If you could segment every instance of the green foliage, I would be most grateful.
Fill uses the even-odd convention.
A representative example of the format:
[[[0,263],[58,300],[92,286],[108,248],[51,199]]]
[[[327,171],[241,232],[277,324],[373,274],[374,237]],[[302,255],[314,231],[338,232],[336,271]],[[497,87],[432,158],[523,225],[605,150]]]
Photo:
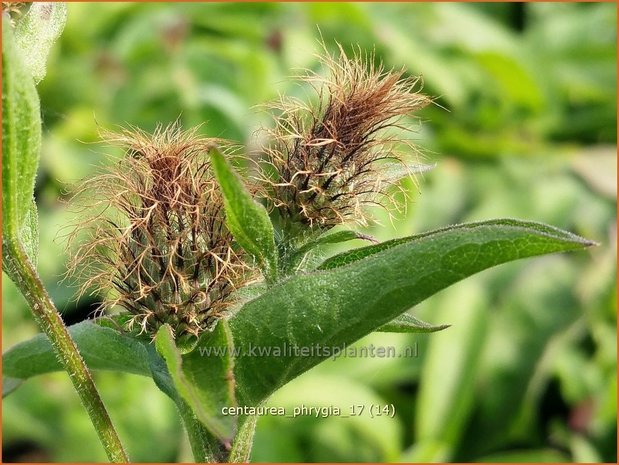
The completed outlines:
[[[276,389],[331,355],[331,353],[313,353],[289,358],[286,354],[286,347],[310,348],[317,344],[332,351],[359,339],[445,287],[484,269],[516,259],[554,252],[579,249],[592,243],[571,234],[542,225],[511,220],[497,220],[484,223],[457,226],[429,233],[367,256],[363,259],[326,271],[297,276],[285,282],[244,306],[230,321],[236,347],[240,349],[236,362],[236,373],[241,404],[257,405]],[[249,348],[252,344],[280,350],[284,357],[255,356]]]
[[[298,460],[309,456],[313,462],[326,462],[330,460],[341,460],[353,456],[364,462],[396,461],[401,447],[402,428],[397,419],[386,416],[371,416],[365,412],[361,414],[342,418],[332,414],[312,418],[307,416],[300,416],[290,421],[285,427],[290,431],[288,435],[290,439],[284,443],[277,440],[277,430],[282,428],[276,418],[262,417],[256,434],[254,458],[263,451],[273,447],[277,448],[282,456]],[[291,412],[300,405],[297,392],[306,393],[302,404],[333,412],[337,407],[347,416],[352,405],[362,406],[379,405],[385,402],[381,395],[368,387],[349,379],[332,374],[318,373],[311,377],[301,377],[291,382],[289,390],[280,390],[269,400],[269,405],[284,407]],[[316,429],[314,440],[322,446],[305,451],[304,441],[313,425]]]
[[[34,183],[40,154],[41,136],[40,103],[32,77],[23,60],[23,56],[17,46],[9,20],[3,17],[2,84],[2,106],[3,110],[2,127],[2,177],[3,245],[3,268],[13,279],[17,279],[13,266],[10,262],[10,244],[22,243],[30,257],[35,263],[38,250],[37,212],[33,200]]]
[[[357,239],[374,242],[376,242],[373,238],[355,231],[347,230],[343,230],[332,233],[323,234],[314,239],[311,239],[297,249],[290,252],[285,257],[285,262],[282,266],[285,273],[292,272],[301,265],[304,260],[312,250],[328,244],[337,244],[342,242],[346,242]]]
[[[536,219],[599,241],[601,245],[581,254],[568,254],[502,266],[439,293],[393,321],[386,320],[376,331],[425,327],[413,320],[452,324],[450,329],[433,334],[372,333],[352,346],[372,344],[418,348],[416,357],[326,360],[277,391],[267,402],[272,406],[331,405],[394,403],[395,418],[259,418],[253,461],[410,461],[415,459],[454,461],[616,461],[616,164],[616,4],[586,4],[258,4],[69,4],[69,21],[45,80],[40,83],[45,128],[40,183],[37,189],[41,239],[39,270],[68,322],[88,317],[98,296],[74,302],[74,288],[57,280],[65,268],[65,245],[53,240],[68,219],[65,204],[57,202],[68,185],[89,174],[99,161],[97,139],[97,124],[107,128],[125,120],[147,130],[178,117],[185,128],[207,121],[201,130],[210,136],[228,137],[245,144],[265,117],[247,109],[283,93],[304,98],[306,89],[288,86],[290,70],[305,67],[321,72],[313,56],[319,31],[328,46],[359,44],[362,50],[376,50],[377,60],[424,76],[424,91],[441,104],[424,109],[418,140],[438,167],[414,184],[403,182],[411,197],[406,215],[362,231],[397,250],[411,240],[391,243],[394,237],[407,237],[443,226],[505,216]],[[4,388],[22,386],[5,400],[3,422],[5,457],[19,457],[11,446],[27,440],[46,450],[48,460],[106,460],[68,384],[53,374],[23,382],[21,378],[5,379]],[[181,448],[180,427],[174,405],[144,377],[101,371],[95,377],[136,461],[190,461],[189,450]],[[92,369],[112,369],[118,353],[174,399],[178,394],[165,362],[147,340],[123,349],[124,333],[101,339],[98,330],[88,329],[110,347],[108,357],[84,356]],[[294,258],[306,270],[324,255],[323,270],[288,279],[298,283],[324,273],[341,273],[357,265],[392,250],[368,247],[346,253],[361,242],[323,244]],[[28,340],[35,333],[24,302],[6,278],[3,282],[4,347]],[[48,344],[16,359],[34,375],[57,369]],[[289,307],[282,290],[294,287],[286,281],[269,290]],[[286,318],[266,311],[276,330],[286,327]],[[422,260],[406,265],[412,273],[425,266]],[[7,359],[23,349],[19,346],[8,350]]]
[[[34,3],[17,23],[14,30],[7,16],[3,15],[2,60],[2,107],[3,111],[2,126],[2,176],[3,244],[20,243],[35,266],[38,259],[38,213],[33,198],[34,187],[41,147],[41,123],[39,98],[35,85],[45,76],[45,66],[50,49],[61,33],[66,19],[66,3]],[[3,247],[3,268],[12,278],[16,279],[14,267],[10,260],[8,247]]]
[[[277,389],[321,361],[335,355],[349,344],[395,318],[414,305],[453,283],[487,268],[516,259],[555,252],[573,250],[592,245],[588,241],[566,232],[543,225],[512,220],[497,220],[488,222],[445,228],[366,255],[361,259],[331,270],[301,275],[276,286],[238,311],[230,321],[230,333],[222,322],[216,330],[203,337],[193,351],[184,355],[176,348],[170,329],[164,326],[157,335],[157,349],[164,357],[177,390],[209,430],[225,441],[230,441],[234,426],[234,416],[221,417],[221,407],[234,405],[232,365],[237,382],[236,387],[241,405],[258,405]],[[52,370],[57,366],[48,347],[47,360],[39,358],[45,341],[22,344],[5,355],[6,376],[24,378],[41,370]],[[115,344],[106,344],[117,356],[112,360],[105,360],[106,366],[124,356],[128,357],[134,371],[137,351],[121,346],[125,343],[118,338]],[[75,337],[77,343],[100,344],[96,337],[81,338],[81,330]],[[206,348],[224,351],[220,356],[205,358],[202,351]],[[101,356],[87,346],[82,351],[87,361]],[[84,327],[108,337],[109,330],[90,325]],[[286,351],[293,347],[305,349],[307,353],[290,354]],[[315,354],[308,350],[320,346],[323,350]],[[143,354],[136,358],[143,361],[147,357]],[[481,338],[473,338],[478,345]]]
[[[150,376],[151,372],[148,362],[147,345],[110,327],[104,327],[89,321],[85,321],[70,327],[69,332],[79,348],[88,365],[94,369],[113,370]],[[3,356],[3,376],[21,379],[25,379],[48,372],[61,370],[61,366],[55,356],[48,339],[44,335],[40,334],[30,340],[14,346],[5,352]]]
[[[10,401],[5,400],[3,412],[4,426],[7,430],[4,436],[5,444],[11,444],[26,436],[30,438],[30,444],[37,444],[29,450],[40,460],[70,462],[74,460],[104,463],[109,460],[80,404],[71,392],[72,388],[65,373],[56,373],[32,379],[10,397]],[[152,460],[159,462],[170,462],[181,453],[182,428],[175,405],[155,387],[151,379],[140,376],[124,375],[117,372],[101,371],[96,374],[97,387],[104,393],[106,404],[115,422],[116,427],[131,453],[131,458],[137,462],[145,462]],[[5,450],[10,453],[10,447],[5,446]],[[59,422],[66,426],[60,429]]]
[[[166,325],[162,326],[157,334],[156,341],[157,350],[165,360],[175,386],[182,398],[186,401],[200,421],[215,435],[223,442],[229,444],[233,438],[236,427],[236,415],[222,415],[222,407],[231,407],[235,405],[232,336],[225,322],[220,322],[212,332],[203,336],[196,347],[192,352],[183,355],[176,346],[170,327]],[[205,348],[209,348],[214,351],[208,355],[201,351]]]
[[[216,149],[211,149],[210,153],[214,171],[223,194],[226,214],[226,222],[236,241],[249,253],[255,258],[262,269],[267,282],[274,282],[277,278],[278,269],[273,227],[265,208],[254,200],[244,186],[241,180],[228,163],[223,155]]]
[[[34,2],[24,16],[17,23],[15,30],[15,41],[26,68],[37,85],[46,75],[46,62],[52,46],[59,37],[66,23],[67,11],[67,5],[63,2]]]
[[[408,313],[404,313],[391,321],[379,327],[377,331],[381,332],[396,333],[428,333],[442,331],[452,325],[433,325],[422,321]]]

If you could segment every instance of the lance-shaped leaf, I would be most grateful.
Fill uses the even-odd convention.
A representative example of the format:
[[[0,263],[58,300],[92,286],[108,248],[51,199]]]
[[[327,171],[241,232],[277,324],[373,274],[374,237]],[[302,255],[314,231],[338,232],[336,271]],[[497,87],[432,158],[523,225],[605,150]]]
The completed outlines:
[[[89,321],[85,321],[69,327],[69,332],[79,349],[89,368],[120,371],[148,376],[152,376],[149,360],[148,345],[128,335],[107,327],[102,326]],[[13,384],[17,384],[17,380],[25,380],[33,376],[55,371],[63,370],[47,337],[40,334],[9,349],[3,355],[3,377],[15,379]]]
[[[443,330],[449,327],[449,324],[435,325],[430,324],[416,318],[408,313],[404,313],[387,323],[379,327],[376,331],[380,332],[403,333],[429,333]]]
[[[424,233],[407,237],[395,239],[370,246],[361,248],[353,249],[331,257],[323,262],[318,268],[320,270],[328,270],[349,264],[366,257],[382,251],[389,249],[398,245],[408,243],[424,237],[429,234],[435,234],[437,231],[432,232]]]
[[[6,241],[19,241],[33,264],[36,267],[38,260],[39,237],[38,222],[38,214],[36,205],[33,197],[30,203],[30,207],[26,214],[22,224],[19,225],[19,230],[16,236],[7,230],[4,235]],[[14,281],[19,278],[13,260],[9,247],[3,247],[2,270]]]
[[[222,153],[215,148],[211,148],[210,154],[215,175],[223,194],[227,225],[238,243],[258,261],[268,282],[274,282],[277,278],[277,254],[274,237],[274,230],[266,209],[260,204],[255,201],[245,187],[242,180],[234,171]]]
[[[70,326],[68,329],[88,367],[94,370],[112,370],[152,377],[158,387],[174,401],[179,402],[178,393],[165,361],[157,352],[154,345],[146,338],[138,338],[132,334],[114,329],[117,325],[116,318],[111,319],[102,319],[97,323],[86,321]],[[8,395],[30,377],[63,370],[48,339],[44,334],[39,334],[31,339],[16,345],[3,353],[3,396]],[[209,363],[212,359],[206,354],[195,363]],[[192,370],[193,361],[185,362],[185,369]],[[209,338],[200,345],[209,342]],[[200,355],[199,348],[195,355]]]
[[[33,203],[33,192],[41,145],[41,132],[40,103],[32,78],[23,61],[14,39],[12,29],[7,19],[3,17],[2,40],[2,192],[3,250],[3,269],[14,279],[10,262],[10,244],[20,243],[35,263],[38,244],[38,232],[36,226],[36,208]]]
[[[376,251],[374,246],[367,247],[375,252],[333,269],[301,275],[276,285],[263,295],[247,304],[231,318],[230,323],[237,351],[236,366],[237,391],[240,404],[256,405],[290,380],[314,366],[333,353],[392,320],[413,306],[450,285],[480,271],[505,262],[532,256],[584,248],[594,244],[570,233],[542,224],[509,220],[495,220],[446,228],[399,242],[385,249]]]
[[[588,241],[575,235],[552,226],[540,223],[513,219],[497,219],[474,223],[455,225],[406,237],[399,238],[373,245],[344,252],[329,258],[322,263],[318,268],[320,270],[326,270],[335,268],[346,265],[379,252],[386,250],[399,245],[419,241],[445,231],[452,231],[458,229],[463,229],[475,228],[481,225],[488,226],[498,225],[497,226],[520,228],[527,228],[538,234],[545,235],[572,238],[586,242],[588,246],[595,245],[593,241]]]
[[[179,394],[191,408],[197,417],[211,433],[220,439],[224,445],[230,445],[236,431],[236,415],[223,415],[222,408],[236,405],[234,390],[233,357],[232,337],[225,321],[220,321],[211,333],[205,333],[200,339],[195,349],[191,352],[184,354],[176,347],[170,325],[163,325],[159,330],[156,337],[156,348],[165,360],[176,389]]]
[[[24,380],[16,378],[8,377],[3,376],[2,381],[2,397],[5,397],[20,387]]]
[[[31,4],[28,12],[16,23],[15,34],[16,43],[24,63],[35,83],[39,83],[45,76],[47,59],[52,46],[61,34],[66,22],[67,14],[67,7],[65,2],[36,2]]]
[[[324,234],[300,247],[295,253],[300,254],[306,253],[316,247],[324,245],[333,244],[359,239],[376,243],[379,242],[370,236],[349,230],[342,230],[334,233]]]
[[[288,261],[285,265],[280,263],[281,267],[287,270],[292,270],[300,264],[307,253],[315,248],[320,246],[345,242],[357,239],[363,240],[376,243],[377,242],[373,237],[350,230],[343,230],[332,233],[324,234],[304,244],[292,253],[288,259]]]

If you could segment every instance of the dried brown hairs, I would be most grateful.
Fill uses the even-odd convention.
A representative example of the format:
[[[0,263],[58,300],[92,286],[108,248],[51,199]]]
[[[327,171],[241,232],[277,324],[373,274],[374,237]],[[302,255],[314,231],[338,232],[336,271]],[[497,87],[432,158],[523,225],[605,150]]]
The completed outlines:
[[[334,57],[325,52],[320,58],[331,74],[323,80],[309,72],[303,79],[312,82],[318,98],[315,105],[307,105],[295,99],[283,99],[273,108],[282,112],[276,119],[276,126],[268,134],[269,145],[265,148],[266,160],[260,177],[267,186],[267,202],[286,223],[326,229],[352,219],[364,225],[368,217],[363,205],[382,202],[379,197],[386,196],[385,190],[389,182],[380,164],[388,160],[405,168],[407,164],[394,147],[404,142],[414,150],[414,145],[389,132],[393,130],[406,129],[399,124],[402,117],[422,108],[431,100],[418,92],[420,78],[404,78],[404,71],[386,71],[382,65],[373,65],[374,55],[370,54],[363,60],[359,54],[349,59],[341,47],[339,55]]]
[[[162,323],[170,324],[178,339],[196,337],[224,315],[231,302],[231,293],[247,279],[247,267],[233,244],[232,236],[225,225],[221,195],[210,171],[208,148],[221,141],[199,137],[194,129],[183,133],[177,123],[164,128],[160,127],[151,135],[133,128],[116,134],[106,134],[106,140],[125,148],[125,155],[104,172],[86,181],[77,194],[89,218],[79,224],[71,238],[85,234],[75,256],[71,268],[83,281],[82,291],[90,290],[94,293],[110,290],[102,307],[121,306],[131,313],[126,327],[154,336]]]

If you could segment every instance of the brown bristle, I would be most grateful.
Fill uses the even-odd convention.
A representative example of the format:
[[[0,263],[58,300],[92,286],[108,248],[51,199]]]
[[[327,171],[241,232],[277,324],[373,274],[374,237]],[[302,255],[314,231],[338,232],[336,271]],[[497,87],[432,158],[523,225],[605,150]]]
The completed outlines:
[[[403,71],[387,71],[372,64],[373,56],[364,61],[360,57],[348,58],[341,48],[338,58],[325,54],[320,58],[331,74],[327,79],[319,79],[314,75],[308,75],[305,79],[313,82],[318,98],[315,106],[308,106],[296,100],[283,100],[273,108],[282,112],[276,120],[276,126],[269,134],[269,145],[265,148],[266,160],[261,175],[262,181],[269,186],[267,199],[273,208],[277,209],[284,220],[322,228],[328,228],[352,219],[363,224],[368,219],[362,205],[372,203],[379,203],[388,182],[381,175],[380,165],[383,159],[405,164],[394,148],[399,143],[411,144],[390,133],[389,129],[403,129],[399,123],[401,118],[412,113],[428,104],[431,100],[416,90],[420,82],[418,78],[403,78]]]
[[[210,171],[208,148],[223,141],[198,137],[195,130],[184,132],[176,124],[157,129],[153,136],[136,129],[125,130],[118,134],[106,134],[107,140],[126,149],[125,156],[104,172],[85,182],[78,194],[88,218],[79,225],[72,237],[84,233],[86,238],[77,250],[72,266],[73,270],[83,276],[83,289],[95,292],[113,290],[105,302],[105,307],[121,306],[133,314],[128,325],[152,336],[163,323],[170,324],[178,337],[189,335],[197,336],[222,316],[230,305],[230,294],[248,277],[247,268],[233,244],[232,235],[225,226],[221,195]]]

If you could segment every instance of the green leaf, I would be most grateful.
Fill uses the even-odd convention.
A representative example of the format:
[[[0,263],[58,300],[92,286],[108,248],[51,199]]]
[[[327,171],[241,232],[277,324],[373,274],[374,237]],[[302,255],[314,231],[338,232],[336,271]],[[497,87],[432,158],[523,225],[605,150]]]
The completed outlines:
[[[37,85],[43,79],[46,73],[46,61],[52,46],[61,34],[66,22],[67,12],[67,5],[63,2],[36,2],[31,5],[27,13],[18,20],[15,29],[15,40],[25,66]]]
[[[327,270],[346,265],[366,257],[402,244],[424,240],[428,237],[445,231],[462,230],[473,228],[483,225],[488,226],[501,226],[519,228],[525,228],[536,234],[554,237],[560,240],[572,240],[579,241],[584,245],[582,247],[596,245],[593,241],[589,241],[573,234],[555,227],[540,223],[513,219],[497,219],[494,220],[449,226],[432,231],[419,234],[407,237],[395,239],[371,246],[351,250],[337,255],[328,259],[317,268],[320,270]]]
[[[258,261],[268,282],[275,282],[277,278],[277,254],[274,237],[274,230],[266,209],[254,200],[246,189],[241,179],[234,171],[221,152],[213,147],[210,152],[214,172],[223,194],[227,225],[238,243]]]
[[[31,200],[31,205],[27,213],[20,232],[20,239],[28,256],[35,266],[35,268],[38,262],[39,242],[39,237],[38,214],[37,207],[33,197]]]
[[[3,398],[7,396],[14,391],[19,387],[20,387],[24,380],[10,377],[3,377],[2,382],[2,396]]]
[[[39,247],[39,240],[38,219],[37,208],[33,198],[31,204],[23,223],[17,236],[22,244],[27,255],[30,259],[35,267],[37,267]],[[15,282],[18,278],[17,272],[13,263],[9,248],[3,248],[2,267],[3,271]]]
[[[193,351],[183,355],[175,344],[171,328],[167,325],[163,325],[159,330],[156,337],[156,347],[165,360],[177,391],[192,409],[196,416],[205,426],[212,433],[229,446],[235,433],[237,419],[235,415],[226,415],[222,414],[222,408],[236,405],[234,391],[233,356],[232,337],[225,321],[220,321],[212,332],[204,334]]]
[[[423,233],[417,235],[395,239],[370,246],[355,249],[347,251],[329,258],[318,267],[318,270],[328,270],[349,264],[366,257],[393,247],[420,239],[431,233]]]
[[[89,368],[120,371],[149,376],[151,372],[148,360],[149,358],[145,345],[134,338],[123,334],[110,328],[101,326],[90,321],[84,321],[68,328],[72,338],[76,343]],[[40,334],[27,341],[16,345],[7,350],[3,355],[3,376],[25,380],[33,376],[55,371],[62,371],[61,366],[56,357],[48,338],[44,334]]]
[[[408,313],[404,313],[391,321],[379,327],[376,331],[380,332],[403,333],[430,333],[443,330],[451,326],[447,324],[439,325],[433,325],[420,320],[416,318]]]
[[[257,415],[253,415],[251,416],[246,416],[239,426],[238,432],[235,436],[230,453],[228,458],[228,462],[233,463],[249,463],[253,445],[257,419]]]
[[[41,145],[41,126],[39,98],[33,81],[15,44],[12,29],[7,18],[3,17],[2,40],[2,200],[3,241],[16,241],[21,238],[28,214],[32,207],[33,192]]]
[[[570,233],[541,224],[511,220],[495,220],[447,228],[402,240],[388,248],[376,251],[377,246],[369,246],[374,252],[344,266],[297,276],[275,286],[262,296],[248,303],[229,320],[235,342],[237,391],[240,404],[256,405],[290,380],[319,363],[335,350],[353,342],[392,320],[413,306],[452,284],[478,272],[502,263],[527,257],[584,248],[594,244]],[[304,352],[294,353],[295,348]]]
[[[296,253],[302,254],[318,246],[339,243],[357,239],[365,240],[376,243],[377,241],[370,236],[353,231],[346,230],[336,232],[319,236],[318,238],[307,243],[298,249]]]
[[[104,327],[91,321],[84,321],[68,328],[70,334],[89,368],[94,369],[119,371],[152,377],[159,388],[175,401],[177,396],[165,363],[157,353],[154,345],[108,327]],[[13,391],[25,380],[31,377],[55,371],[63,371],[46,335],[40,334],[31,339],[16,345],[6,351],[3,355],[3,397]]]
[[[364,240],[376,243],[377,241],[370,236],[353,231],[348,230],[344,230],[333,233],[324,234],[314,239],[307,242],[292,253],[285,267],[288,270],[293,270],[301,262],[308,252],[317,247],[324,245],[334,244],[348,241],[358,239]]]

